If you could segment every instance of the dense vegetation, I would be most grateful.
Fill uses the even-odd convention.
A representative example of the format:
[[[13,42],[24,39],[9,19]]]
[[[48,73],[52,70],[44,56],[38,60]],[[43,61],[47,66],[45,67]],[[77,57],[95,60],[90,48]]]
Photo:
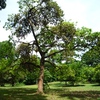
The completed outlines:
[[[63,12],[60,8],[57,3],[51,0],[21,0],[18,2],[19,6],[19,13],[9,15],[8,20],[9,21],[5,23],[5,28],[11,30],[12,34],[7,41],[0,42],[0,86],[4,86],[9,83],[13,86],[18,83],[23,83],[27,85],[30,85],[38,83],[38,93],[43,93],[44,88],[45,87],[43,86],[48,84],[48,82],[58,81],[65,82],[65,86],[74,85],[72,86],[77,85],[81,83],[90,83],[97,82],[100,86],[100,32],[92,32],[92,30],[88,28],[84,27],[80,28],[76,28],[76,24],[71,22],[66,22],[63,18]],[[33,34],[33,38],[32,41],[26,42],[22,42],[23,38],[26,39],[29,34]]]

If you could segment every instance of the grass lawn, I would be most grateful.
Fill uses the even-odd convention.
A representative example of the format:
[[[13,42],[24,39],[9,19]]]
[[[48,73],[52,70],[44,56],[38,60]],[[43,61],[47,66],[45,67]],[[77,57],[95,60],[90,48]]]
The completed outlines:
[[[56,82],[51,82],[53,83],[49,83],[50,89],[46,89],[45,92],[45,94],[41,95],[36,94],[37,86],[35,85],[26,86],[22,86],[10,87],[11,86],[4,87],[0,87],[0,100],[100,100],[100,86],[99,86],[92,84],[86,84],[78,86],[71,87],[73,86],[66,87],[65,88],[64,83]]]

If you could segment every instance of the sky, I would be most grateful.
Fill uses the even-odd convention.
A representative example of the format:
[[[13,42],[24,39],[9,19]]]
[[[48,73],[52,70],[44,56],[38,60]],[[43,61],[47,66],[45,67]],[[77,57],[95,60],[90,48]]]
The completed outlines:
[[[72,20],[70,21],[75,22],[77,22],[77,27],[80,27],[84,26],[88,28],[90,28],[94,31],[97,32],[95,31],[100,31],[100,5],[99,7],[100,3],[100,0],[53,0],[56,1],[61,8],[64,12],[65,16],[64,17],[66,21]],[[18,13],[18,6],[17,1],[19,0],[7,0],[7,5],[6,9],[0,10],[0,41],[3,41],[8,39],[8,37],[11,33],[10,31],[6,31],[3,27],[3,26],[7,20],[8,16],[8,14],[17,13]]]

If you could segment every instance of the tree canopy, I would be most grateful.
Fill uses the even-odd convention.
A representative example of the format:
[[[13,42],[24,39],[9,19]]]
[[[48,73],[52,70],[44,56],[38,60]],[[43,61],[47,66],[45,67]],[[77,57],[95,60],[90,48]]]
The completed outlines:
[[[51,0],[36,0],[38,1],[33,0],[29,0],[23,1],[25,0],[21,0],[17,3],[19,3],[19,13],[14,15],[15,14],[10,15],[7,22],[5,27],[8,29],[11,29],[12,33],[12,35],[14,35],[20,39],[26,36],[27,34],[32,33],[33,35],[33,41],[31,42],[32,46],[32,50],[40,55],[40,74],[38,84],[38,92],[43,92],[43,84],[44,70],[44,66],[45,62],[47,62],[52,63],[48,61],[48,58],[56,54],[66,50],[68,49],[68,45],[72,39],[75,33],[75,27],[73,23],[69,23],[63,22],[63,12],[60,8],[57,3]],[[52,50],[55,49],[56,49],[56,52],[54,52],[50,53],[51,49]],[[59,28],[58,29],[58,30],[55,29]]]

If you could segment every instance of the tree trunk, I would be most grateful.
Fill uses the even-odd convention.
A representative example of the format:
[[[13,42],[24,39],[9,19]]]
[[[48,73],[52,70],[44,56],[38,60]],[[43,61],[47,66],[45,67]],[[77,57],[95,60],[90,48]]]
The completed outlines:
[[[11,75],[11,84],[13,88],[15,84],[15,76],[13,75]]]
[[[41,62],[40,67],[40,73],[38,81],[38,91],[36,91],[40,94],[43,94],[44,93],[43,90],[43,85],[44,73],[44,62]]]

